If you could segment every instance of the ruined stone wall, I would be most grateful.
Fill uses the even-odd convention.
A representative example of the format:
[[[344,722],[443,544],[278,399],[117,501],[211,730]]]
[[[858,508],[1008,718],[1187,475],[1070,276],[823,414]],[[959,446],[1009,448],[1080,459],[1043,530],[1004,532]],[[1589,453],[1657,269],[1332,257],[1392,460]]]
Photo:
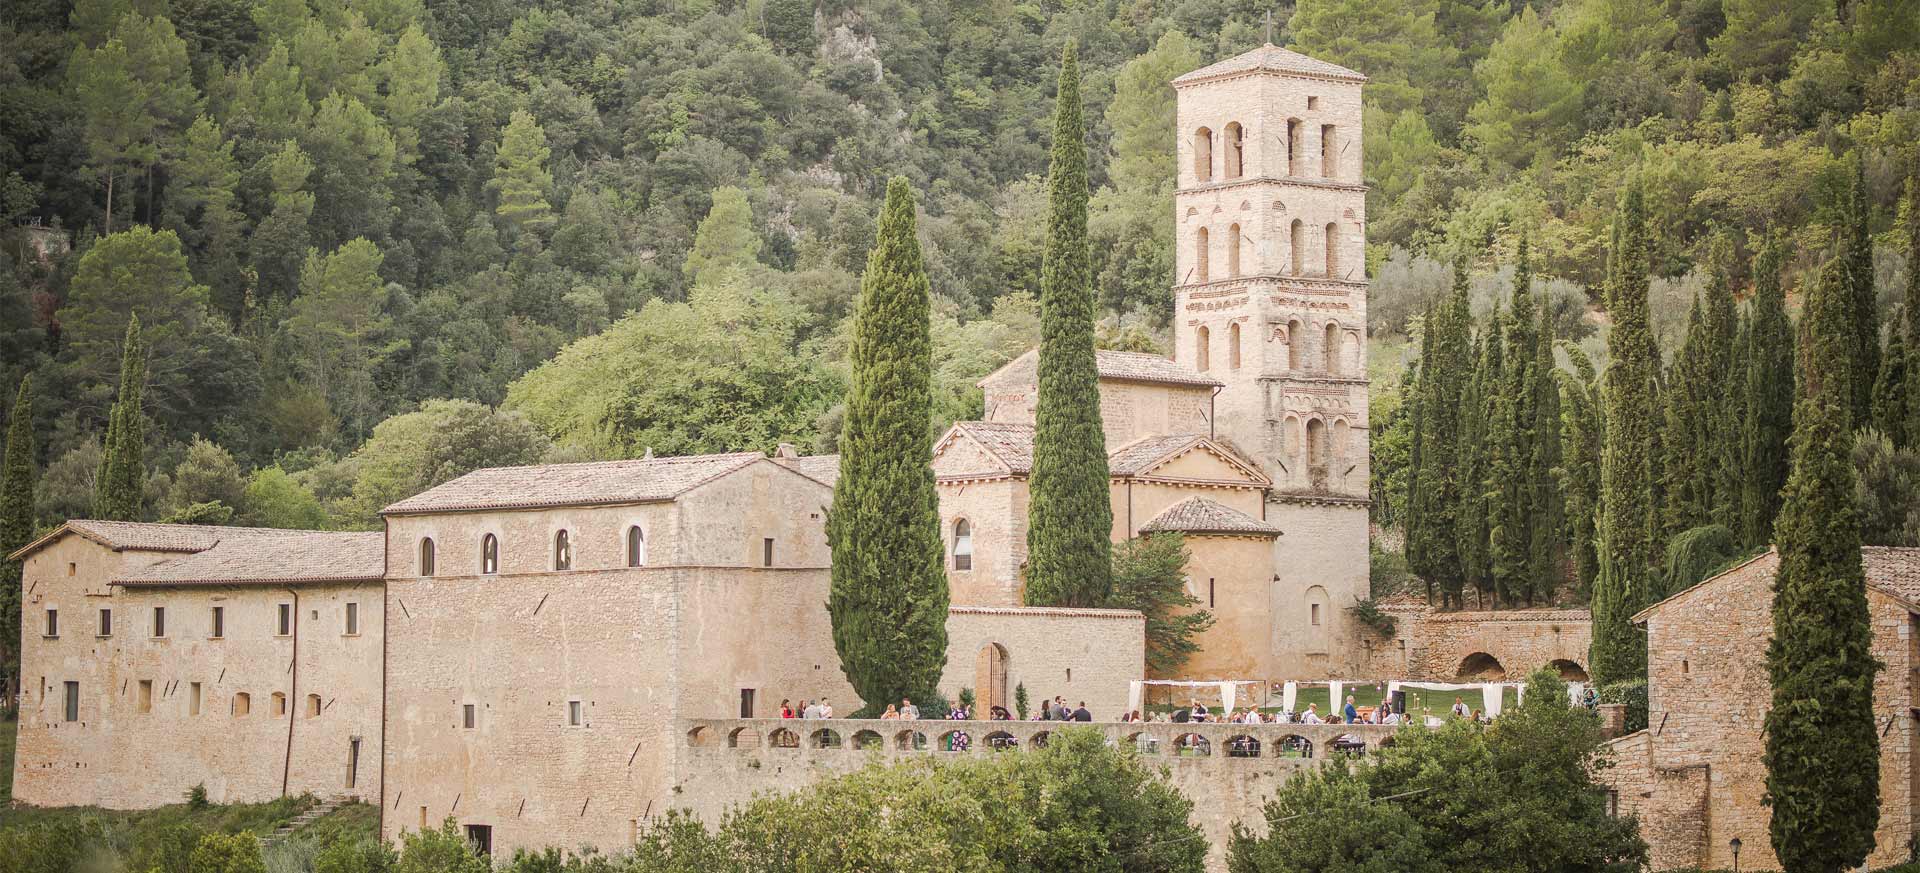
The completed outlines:
[[[757,793],[784,793],[879,762],[911,756],[932,756],[947,760],[1022,752],[994,750],[988,736],[1002,731],[1014,741],[1014,749],[1032,749],[1037,736],[1060,729],[1059,722],[1016,722],[699,720],[683,722],[675,749],[677,782],[672,806],[690,810],[707,822],[715,822],[728,809],[747,802]],[[1236,820],[1259,834],[1266,830],[1260,807],[1285,780],[1326,763],[1331,740],[1345,733],[1364,739],[1370,747],[1399,729],[1382,726],[1276,725],[1193,725],[1096,723],[1084,726],[1142,750],[1154,765],[1166,765],[1168,782],[1194,803],[1192,821],[1201,827],[1209,842],[1208,869],[1223,872],[1227,841]],[[1261,757],[1227,757],[1223,752],[1230,736],[1252,736],[1261,742]],[[1277,757],[1272,752],[1288,736],[1304,737],[1312,744],[1313,758]],[[1178,736],[1202,737],[1210,754],[1194,757],[1173,754]],[[942,737],[955,729],[970,734],[970,751],[948,753]],[[780,747],[769,739],[778,730],[793,730],[794,747]],[[830,747],[820,748],[822,730],[832,732]],[[925,738],[923,748],[914,748],[915,733]]]
[[[1034,706],[1056,695],[1065,697],[1070,707],[1084,701],[1095,718],[1117,720],[1127,707],[1130,682],[1144,677],[1144,617],[1131,610],[954,607],[948,619],[948,661],[940,682],[940,691],[953,701],[962,687],[975,689],[978,714],[984,715],[995,701],[1013,711],[1015,689],[1023,683]],[[992,699],[986,647],[998,645],[1004,657],[1004,702]]]
[[[296,590],[258,586],[194,586],[131,589],[106,583],[128,569],[173,556],[167,553],[117,552],[70,534],[30,555],[25,564],[26,614],[22,669],[24,691],[14,772],[14,799],[32,805],[90,805],[130,810],[179,802],[191,786],[204,785],[212,802],[257,802],[291,794],[377,796],[380,749],[380,652],[383,623],[380,584],[299,585]],[[278,635],[278,605],[298,603],[295,634]],[[80,718],[69,723],[65,718],[65,682],[78,682]],[[345,634],[345,604],[357,603],[359,634]],[[58,638],[45,636],[45,610],[60,612]],[[224,609],[223,636],[211,635],[214,606]],[[154,608],[165,608],[165,636],[154,636]],[[99,612],[111,610],[111,635],[100,634]],[[309,715],[307,695],[319,695],[319,714]]]

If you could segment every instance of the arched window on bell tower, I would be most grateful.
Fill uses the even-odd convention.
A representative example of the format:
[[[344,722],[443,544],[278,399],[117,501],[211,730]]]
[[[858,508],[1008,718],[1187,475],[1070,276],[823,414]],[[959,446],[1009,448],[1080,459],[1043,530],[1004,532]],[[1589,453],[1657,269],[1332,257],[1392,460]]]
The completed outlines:
[[[1243,175],[1243,127],[1237,122],[1231,122],[1224,129],[1225,138],[1224,175],[1225,179],[1237,179]]]
[[[1229,226],[1229,233],[1227,241],[1227,273],[1229,277],[1239,277],[1241,273],[1241,259],[1242,237],[1241,228],[1238,223],[1234,223]]]
[[[1295,219],[1289,224],[1289,271],[1291,275],[1299,276],[1305,273],[1303,266],[1305,243],[1303,221]]]
[[[1303,134],[1304,126],[1300,119],[1288,119],[1287,126],[1287,140],[1288,176],[1302,176],[1302,146],[1301,139]]]
[[[1194,255],[1195,259],[1194,274],[1194,281],[1201,283],[1209,282],[1209,232],[1207,228],[1201,227],[1196,230]]]
[[[1293,319],[1287,326],[1288,348],[1288,366],[1290,371],[1297,371],[1301,369],[1303,358],[1303,345],[1304,337],[1301,322]]]
[[[1193,140],[1194,156],[1194,174],[1197,182],[1206,182],[1212,180],[1212,131],[1206,127],[1200,127],[1195,131]]]
[[[1196,349],[1196,370],[1203,372],[1210,370],[1210,332],[1208,326],[1202,325],[1197,328],[1195,333]]]
[[[1325,251],[1324,260],[1327,278],[1337,278],[1339,274],[1339,268],[1338,226],[1334,223],[1328,223],[1324,229],[1324,241]]]
[[[1325,327],[1323,347],[1324,369],[1329,376],[1337,373],[1339,369],[1341,334],[1337,323],[1329,322]]]
[[[1330,179],[1337,177],[1337,166],[1338,156],[1336,127],[1332,125],[1321,125],[1321,176]]]
[[[1241,337],[1242,331],[1240,323],[1236,322],[1230,325],[1228,339],[1228,364],[1230,369],[1238,369],[1241,365]]]

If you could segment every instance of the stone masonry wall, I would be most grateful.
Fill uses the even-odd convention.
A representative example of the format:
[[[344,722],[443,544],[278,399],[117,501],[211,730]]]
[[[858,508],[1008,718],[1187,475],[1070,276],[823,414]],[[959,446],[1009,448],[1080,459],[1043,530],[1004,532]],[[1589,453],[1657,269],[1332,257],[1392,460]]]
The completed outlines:
[[[1414,598],[1387,600],[1381,609],[1396,619],[1395,633],[1390,639],[1365,630],[1362,643],[1368,675],[1398,677],[1427,681],[1451,681],[1458,678],[1470,655],[1485,654],[1497,661],[1507,681],[1521,681],[1536,668],[1554,665],[1562,668],[1563,677],[1584,680],[1591,637],[1591,615],[1585,610],[1541,609],[1441,612]]]
[[[165,553],[116,552],[77,535],[68,535],[30,555],[25,563],[26,613],[22,674],[25,693],[19,725],[13,796],[34,805],[89,805],[128,810],[179,802],[191,786],[204,785],[212,802],[257,802],[291,794],[378,796],[380,653],[383,625],[380,584],[301,585],[296,589],[243,586],[202,586],[134,589],[106,584],[127,569],[172,556]],[[295,635],[276,635],[278,605],[298,603]],[[64,721],[65,682],[79,683],[79,720]],[[357,603],[359,633],[345,634],[345,603]],[[46,637],[45,610],[59,609],[59,637]],[[212,637],[212,607],[224,609],[224,635]],[[165,608],[165,637],[153,635],[153,610]],[[99,613],[111,610],[111,635],[100,634]],[[309,715],[307,695],[319,695],[319,714]]]
[[[1137,612],[1122,610],[954,607],[948,619],[948,660],[939,688],[952,701],[963,687],[974,688],[979,712],[984,717],[991,702],[985,686],[986,646],[999,645],[1004,654],[1006,709],[1014,711],[1013,693],[1023,683],[1034,706],[1059,694],[1072,706],[1084,701],[1096,719],[1117,720],[1127,707],[1130,681],[1144,677],[1144,618]]]

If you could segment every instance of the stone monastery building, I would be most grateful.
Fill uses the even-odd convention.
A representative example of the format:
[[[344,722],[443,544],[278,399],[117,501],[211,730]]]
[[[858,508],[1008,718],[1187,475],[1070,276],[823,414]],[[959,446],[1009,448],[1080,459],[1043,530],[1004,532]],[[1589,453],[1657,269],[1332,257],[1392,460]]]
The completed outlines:
[[[478,470],[386,507],[384,531],[350,534],[74,520],[24,548],[24,687],[13,795],[26,804],[138,808],[173,802],[200,783],[213,801],[257,801],[289,793],[358,796],[379,803],[385,836],[452,818],[495,851],[530,845],[619,847],[649,817],[681,805],[710,810],[810,779],[813,769],[741,768],[721,779],[697,746],[711,720],[775,716],[781,699],[828,698],[843,715],[861,705],[840,673],[825,609],[830,559],[824,529],[839,459],[781,451]],[[1190,589],[1219,619],[1184,672],[1200,679],[1307,679],[1349,676],[1362,667],[1361,631],[1346,608],[1367,593],[1367,402],[1360,74],[1270,45],[1178,77],[1178,236],[1173,359],[1103,351],[1097,358],[1117,541],[1153,531],[1184,531],[1191,547]],[[985,420],[954,424],[933,452],[953,598],[943,693],[974,687],[981,707],[1011,704],[1011,688],[1084,702],[1103,719],[1118,718],[1144,669],[1144,618],[1134,611],[1024,607],[1022,578],[1038,357],[1031,352],[984,379]],[[1256,811],[1265,789],[1206,769],[1187,778],[1218,799],[1210,832]],[[778,730],[747,720],[727,734],[727,746],[783,748]]]

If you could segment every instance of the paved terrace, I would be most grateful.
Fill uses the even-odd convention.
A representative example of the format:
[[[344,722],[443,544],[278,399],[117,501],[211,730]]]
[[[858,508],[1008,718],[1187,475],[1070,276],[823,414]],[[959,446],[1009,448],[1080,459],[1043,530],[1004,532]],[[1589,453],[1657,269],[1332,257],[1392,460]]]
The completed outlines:
[[[1202,724],[1028,721],[880,720],[842,719],[813,720],[766,718],[762,719],[681,719],[680,724],[690,748],[720,754],[744,754],[808,762],[858,765],[873,751],[889,758],[925,754],[944,756],[981,755],[1042,745],[1052,732],[1066,728],[1089,728],[1180,767],[1239,766],[1259,767],[1261,759],[1294,767],[1312,766],[1332,754],[1360,755],[1393,737],[1399,726],[1207,723]]]

